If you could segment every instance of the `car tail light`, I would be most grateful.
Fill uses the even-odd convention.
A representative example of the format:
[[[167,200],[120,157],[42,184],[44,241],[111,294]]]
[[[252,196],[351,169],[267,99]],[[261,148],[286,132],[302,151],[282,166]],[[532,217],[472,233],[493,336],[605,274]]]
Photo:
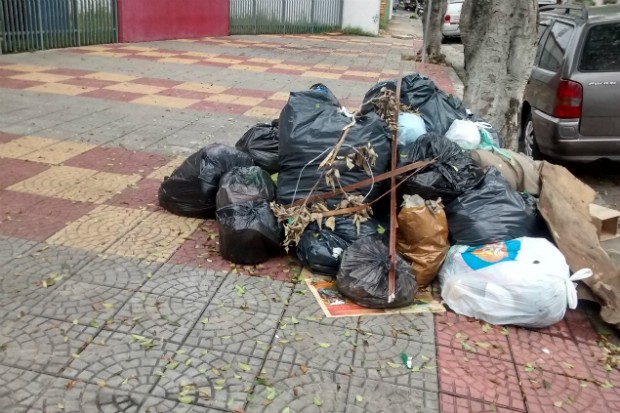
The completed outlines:
[[[450,23],[451,19],[451,17],[448,13],[447,15],[445,15],[444,19],[446,23]]]
[[[581,118],[583,95],[582,85],[576,82],[567,80],[561,80],[557,91],[554,112],[554,116],[561,118]]]

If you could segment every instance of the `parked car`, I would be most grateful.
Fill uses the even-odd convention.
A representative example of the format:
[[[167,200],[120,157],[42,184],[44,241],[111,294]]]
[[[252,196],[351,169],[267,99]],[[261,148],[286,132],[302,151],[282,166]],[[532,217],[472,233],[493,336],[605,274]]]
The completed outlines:
[[[459,27],[462,6],[463,4],[463,0],[449,0],[446,13],[444,17],[444,22],[442,28],[442,34],[444,39],[447,38],[460,37],[460,25]]]
[[[527,154],[535,158],[546,156],[557,159],[580,162],[588,162],[603,158],[620,161],[620,69],[620,5],[585,8],[577,5],[555,5],[541,8],[538,46],[533,69],[526,86],[521,117],[521,149]]]

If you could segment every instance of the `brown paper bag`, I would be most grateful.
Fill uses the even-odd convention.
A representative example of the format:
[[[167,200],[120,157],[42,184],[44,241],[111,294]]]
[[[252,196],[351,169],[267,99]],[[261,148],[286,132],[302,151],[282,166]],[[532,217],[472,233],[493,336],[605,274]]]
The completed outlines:
[[[411,196],[406,195],[403,207],[398,215],[397,249],[404,258],[411,263],[418,285],[422,287],[429,285],[435,278],[445,258],[449,248],[447,219],[442,205],[435,201],[425,201],[417,195]]]

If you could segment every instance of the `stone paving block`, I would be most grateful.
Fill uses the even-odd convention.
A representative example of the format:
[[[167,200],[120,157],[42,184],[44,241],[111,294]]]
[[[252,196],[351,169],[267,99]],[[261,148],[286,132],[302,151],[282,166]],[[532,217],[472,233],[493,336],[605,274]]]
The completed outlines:
[[[72,280],[93,284],[118,288],[132,291],[136,290],[149,280],[149,277],[158,270],[161,264],[111,255],[100,254],[84,267],[76,272]]]
[[[153,212],[124,235],[109,248],[108,252],[113,254],[150,260],[155,261],[165,262],[174,252],[194,231],[200,225],[201,220],[178,216],[167,213]]]
[[[526,372],[520,369],[518,372],[524,397],[526,402],[527,411],[533,413],[576,412],[601,413],[614,410],[609,410],[601,394],[601,390],[594,384],[581,381],[565,376],[542,371]]]
[[[147,397],[142,406],[139,412],[148,413],[161,412],[190,413],[214,413],[223,412],[223,410],[216,409],[212,407],[208,407],[210,408],[195,405],[182,403],[176,401],[154,397]]]
[[[156,340],[149,341],[152,337],[135,337],[130,335],[103,330],[85,349],[78,358],[74,358],[67,368],[62,373],[64,377],[90,384],[97,384],[104,380],[107,387],[124,391],[134,394],[149,394],[161,377],[166,365],[174,356],[179,347],[175,344],[164,341]]]
[[[163,213],[163,209],[159,207],[158,198],[158,193],[161,181],[147,178],[140,181],[134,186],[129,187],[116,195],[107,201],[106,204],[127,208],[141,209],[153,212],[158,211]]]
[[[103,172],[99,172],[95,174],[88,176],[74,185],[62,191],[57,196],[67,199],[83,202],[89,202],[98,204],[102,204],[127,188],[134,186],[141,178],[139,174],[130,175],[126,175]]]
[[[0,158],[0,168],[2,168],[3,173],[0,177],[0,189],[8,187],[21,181],[27,179],[44,171],[49,167],[43,164],[8,158]]]
[[[453,348],[501,359],[508,361],[512,361],[512,356],[508,342],[508,335],[517,333],[513,327],[506,327],[492,326],[482,321],[467,317],[458,315],[450,311],[443,314],[436,314],[435,321],[437,336],[437,344]]]
[[[585,311],[579,308],[576,310],[567,310],[565,320],[575,341],[580,342],[591,343],[595,342],[599,339],[597,331],[593,327]]]
[[[108,248],[122,236],[137,224],[149,216],[149,212],[133,209],[102,205],[96,208],[88,214],[70,224],[62,230],[50,237],[47,242],[51,244],[70,246],[87,250],[102,252]]]
[[[175,401],[180,401],[185,397],[193,404],[225,410],[242,410],[253,388],[255,379],[261,371],[263,360],[256,358],[202,348],[193,348],[185,345],[167,362],[166,370],[152,392],[153,395]]]
[[[0,224],[0,234],[7,236],[23,238],[34,241],[43,241],[63,228],[66,224],[65,220],[32,213],[30,210],[17,215],[7,216]]]
[[[63,166],[54,166],[49,169],[37,175],[8,187],[9,190],[29,193],[42,196],[58,196],[63,192],[70,190],[85,179],[95,174],[96,171],[86,169]]]
[[[608,359],[608,355],[599,344],[593,341],[589,343],[578,343],[576,344],[587,366],[589,373],[586,377],[604,385],[611,384],[618,394],[616,402],[620,402],[620,394],[617,390],[620,386],[620,366],[613,366],[613,354]],[[584,378],[578,374],[571,374],[571,377]],[[603,386],[600,391],[604,390]]]
[[[96,329],[50,319],[42,317],[28,316],[28,315],[15,320],[3,320],[0,330],[0,341],[4,349],[0,354],[0,364],[8,366],[55,375],[60,373],[69,363],[88,343],[97,333]]]
[[[281,315],[284,311],[285,303],[288,300],[294,285],[289,283],[274,281],[268,279],[230,274],[225,277],[226,278],[210,303],[217,305],[223,304],[228,307],[239,308],[243,307],[250,311],[259,311],[271,314]]]
[[[34,92],[49,93],[70,96],[77,96],[95,90],[95,88],[83,86],[77,86],[68,84],[56,83],[45,83],[45,84],[28,87],[27,90]]]
[[[35,401],[46,387],[53,381],[53,377],[41,374],[37,372],[4,366],[0,365],[0,405],[5,413],[11,413],[26,412],[31,404]]]
[[[187,345],[264,358],[269,349],[280,320],[279,316],[260,312],[252,312],[241,309],[210,305],[204,312],[199,320],[190,332],[185,343]],[[294,336],[289,338],[294,341]],[[282,332],[283,337],[286,332]]]
[[[212,270],[202,270],[184,266],[165,264],[149,278],[141,289],[142,291],[157,295],[161,295],[173,298],[186,299],[194,301],[208,303],[223,282],[226,273],[217,272]]]
[[[217,226],[214,220],[206,220],[181,245],[169,259],[169,263],[185,265],[189,267],[200,268],[207,268],[228,273],[234,268],[231,263],[223,259],[219,252],[219,236]]]
[[[356,413],[369,412],[367,413],[384,412],[423,412],[428,413],[435,412],[439,412],[439,407],[438,394],[435,392],[427,392],[413,388],[391,384],[373,380],[363,379],[356,377],[351,377],[351,385],[348,392],[347,412]]]
[[[300,319],[300,324],[287,324],[284,328],[280,328],[276,333],[267,356],[268,360],[276,360],[281,362],[307,366],[314,369],[319,369],[344,374],[352,374],[354,355],[357,335],[357,331],[351,331],[335,327],[322,325],[317,323],[307,322],[302,323]],[[286,318],[283,323],[287,322]]]
[[[394,314],[390,315],[366,316],[360,317],[359,329],[379,335],[423,343],[435,344],[435,336],[433,314],[428,313],[426,314]]]
[[[5,158],[11,158],[18,159],[28,154],[42,149],[58,143],[57,140],[31,136],[24,136],[19,138],[11,140],[8,142],[0,144],[0,154]]]
[[[39,303],[34,305],[31,312],[38,315],[50,318],[67,321],[98,328],[112,322],[115,315],[131,296],[131,292],[117,288],[87,283],[70,279],[63,283]]]
[[[357,335],[354,360],[352,364],[352,372],[354,376],[387,382],[433,392],[437,392],[437,360],[435,354],[435,347],[430,344],[419,343],[376,334],[361,333]],[[412,369],[407,369],[402,360],[403,353],[412,358]]]
[[[2,269],[0,292],[0,317],[15,316],[21,313],[28,313],[37,305],[66,281],[80,268],[94,258],[93,254],[88,252],[70,249],[63,247],[54,247],[40,244],[4,263]]]
[[[440,403],[440,411],[443,413],[470,413],[474,412],[481,413],[510,413],[519,412],[517,410],[508,409],[497,405],[493,403],[487,403],[476,400],[469,399],[458,397],[443,393],[439,393]]]
[[[311,368],[304,374],[299,365],[267,360],[263,368],[264,382],[256,386],[253,397],[246,410],[250,412],[267,412],[280,413],[287,408],[292,412],[344,412],[347,404],[347,391],[350,381],[349,376]]]
[[[123,412],[132,413],[145,411],[139,408],[146,398],[146,395],[79,382],[72,382],[71,380],[56,378],[51,384],[49,388],[44,391],[34,405],[31,411],[35,413],[41,412],[50,413],[110,413]]]
[[[175,298],[138,292],[126,303],[114,318],[114,323],[110,324],[105,328],[116,329],[122,332],[136,334],[181,344],[191,329],[196,323],[206,307],[205,303],[179,298]]]
[[[589,374],[587,367],[575,342],[554,336],[523,329],[515,329],[514,333],[510,334],[508,338],[512,352],[514,361],[517,365],[524,366],[529,364],[537,368],[558,374],[588,376]]]
[[[157,168],[160,168],[168,162],[168,158],[160,154],[131,151],[123,148],[101,147],[97,147],[86,152],[74,157],[65,163],[64,165],[90,169],[94,169],[98,171],[128,175],[135,174],[147,175]]]
[[[301,322],[313,322],[329,326],[333,326],[345,329],[347,328],[351,329],[359,327],[359,323],[360,317],[336,317],[330,318],[325,316],[323,311],[305,283],[296,285],[285,312],[283,319],[289,319],[294,317]]]
[[[20,159],[49,164],[57,165],[75,156],[92,149],[94,146],[89,144],[67,141],[60,141],[50,146],[21,156]]]
[[[488,403],[494,403],[499,406],[517,410],[525,411],[525,404],[515,367],[512,363],[484,356],[464,352],[464,351],[440,347],[438,348],[440,391],[451,395]]]
[[[36,245],[38,245],[34,242],[25,240],[11,237],[0,236],[0,265],[21,255],[21,254],[25,253]]]

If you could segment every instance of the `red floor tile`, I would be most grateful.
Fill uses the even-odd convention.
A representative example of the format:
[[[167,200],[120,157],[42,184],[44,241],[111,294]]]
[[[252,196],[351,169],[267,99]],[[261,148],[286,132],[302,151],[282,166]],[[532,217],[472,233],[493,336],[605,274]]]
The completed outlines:
[[[121,193],[116,195],[106,203],[108,204],[126,208],[143,209],[151,211],[154,211],[162,209],[158,205],[158,191],[161,184],[161,181],[154,179],[143,179],[134,186],[126,189]]]
[[[261,264],[249,266],[243,265],[236,265],[233,267],[233,272],[238,272],[239,274],[263,277],[268,277],[275,280],[286,281],[290,281],[299,275],[302,269],[300,264],[294,255],[283,255],[273,258],[266,262]]]
[[[172,256],[169,260],[170,263],[177,264],[181,264],[199,268],[209,268],[218,271],[230,271],[234,265],[223,259],[219,253],[219,236],[216,222],[213,220],[208,220],[191,235],[190,239],[186,240]]]
[[[193,99],[203,100],[212,95],[213,94],[202,92],[170,88],[162,91],[156,94],[157,95]]]
[[[13,215],[9,218],[5,217],[4,218],[0,217],[0,233],[1,235],[36,241],[43,241],[51,236],[66,226],[69,220],[59,218],[40,215],[27,212],[24,212],[19,214]]]
[[[285,69],[271,68],[266,71],[266,73],[267,73],[290,75],[298,76],[304,72],[303,70],[295,70]]]
[[[492,326],[475,319],[457,315],[450,311],[445,313],[436,315],[435,320],[435,328],[437,340],[437,344],[465,351],[501,359],[508,361],[512,361],[508,340],[507,336],[501,332],[505,331],[510,335],[511,329],[502,330],[502,327]]]
[[[60,219],[69,222],[73,221],[88,213],[97,206],[88,202],[79,202],[57,198],[43,197],[44,199],[29,208],[29,213],[51,218],[52,219]]]
[[[161,87],[171,88],[180,84],[184,82],[182,82],[165,79],[150,78],[146,77],[142,77],[131,81],[133,83]]]
[[[157,56],[151,56],[129,53],[132,54],[131,59],[137,59],[153,61],[157,61],[162,58]],[[131,51],[122,51],[123,53],[127,53]]]
[[[8,133],[0,132],[0,143],[6,143],[12,140],[20,137],[21,135],[12,134]],[[0,155],[1,157],[1,153]]]
[[[6,69],[0,69],[0,77],[8,77],[21,74],[24,72],[22,72]]]
[[[141,94],[126,92],[121,92],[113,90],[104,89],[100,89],[89,92],[81,94],[80,96],[85,97],[90,97],[102,99],[119,101],[128,102],[146,95]]]
[[[620,366],[613,366],[608,364],[608,360],[605,358],[606,354],[602,347],[595,342],[589,344],[580,342],[577,345],[586,362],[590,375],[588,376],[602,383],[608,382],[617,389],[620,389]],[[620,396],[620,390],[615,390],[619,392],[619,398]]]
[[[529,364],[543,370],[549,371],[558,374],[563,374],[574,377],[577,376],[588,376],[589,372],[576,344],[574,341],[551,335],[531,331],[523,329],[516,329],[515,333],[511,333],[508,337],[513,355],[514,360],[518,365],[523,366]],[[517,367],[521,369],[524,367]]]
[[[533,329],[531,330],[540,333],[553,335],[564,338],[570,340],[574,339],[567,323],[565,320],[561,320],[561,321],[551,326],[545,328],[539,329]]]
[[[364,76],[350,75],[345,74],[341,75],[340,80],[347,80],[364,82],[375,83],[379,80],[378,76]]]
[[[44,84],[43,82],[30,81],[14,79],[0,77],[0,87],[4,88],[17,89],[24,89]]]
[[[596,343],[598,339],[598,334],[595,330],[587,315],[583,310],[578,309],[576,310],[568,310],[565,317],[565,321],[569,328],[574,339],[579,342],[592,343]]]
[[[440,412],[443,413],[509,413],[518,412],[518,410],[513,410],[498,406],[492,403],[486,403],[469,399],[462,398],[442,393],[439,394],[440,402]]]
[[[0,220],[6,220],[7,216],[13,216],[25,212],[34,205],[39,202],[41,202],[46,199],[46,197],[34,195],[26,193],[4,190],[0,190]]]
[[[445,347],[439,345],[437,349],[439,383],[441,392],[460,397],[477,400],[516,410],[525,410],[525,406],[514,365],[509,362]]]
[[[523,393],[526,400],[527,409],[529,413],[551,413],[555,412],[572,413],[597,413],[609,412],[603,398],[599,387],[594,384],[564,376],[542,371],[526,372],[519,371]]]
[[[214,62],[203,60],[202,60],[195,63],[193,64],[198,65],[213,67],[218,67],[227,68],[231,65],[227,63],[224,63]]]
[[[138,152],[116,147],[96,147],[86,152],[76,156],[65,162],[64,165],[92,169],[107,172],[125,174],[140,174],[145,176],[151,173],[156,169],[166,164],[169,160],[166,156],[145,152]]]
[[[5,158],[0,158],[0,189],[5,188],[36,175],[48,169],[50,167],[41,163]],[[0,136],[0,143],[1,141],[2,136]]]
[[[74,78],[72,79],[65,80],[59,83],[74,85],[79,86],[85,87],[102,88],[112,85],[116,84],[119,82],[85,78]]]
[[[286,105],[286,101],[274,100],[265,100],[256,105],[259,107],[263,107],[276,109],[281,110]]]

